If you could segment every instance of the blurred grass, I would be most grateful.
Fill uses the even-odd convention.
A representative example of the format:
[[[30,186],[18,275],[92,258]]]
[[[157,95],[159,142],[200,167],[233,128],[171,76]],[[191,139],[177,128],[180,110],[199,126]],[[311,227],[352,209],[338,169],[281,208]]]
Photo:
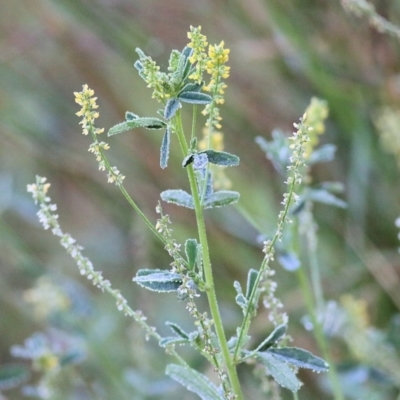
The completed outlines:
[[[80,134],[73,95],[85,82],[95,90],[100,108],[99,126],[109,127],[122,120],[125,111],[129,110],[141,115],[155,115],[157,107],[133,67],[136,57],[135,48],[139,46],[165,67],[171,48],[182,48],[187,42],[186,33],[190,25],[201,25],[211,43],[224,40],[231,53],[232,72],[222,113],[225,149],[241,156],[241,168],[227,171],[235,189],[242,193],[240,207],[254,216],[266,233],[274,228],[283,184],[254,142],[257,135],[268,137],[274,127],[290,130],[314,95],[327,100],[331,111],[327,132],[321,141],[334,143],[338,148],[336,162],[314,168],[315,181],[336,180],[346,183],[347,211],[340,211],[321,206],[316,208],[320,239],[320,256],[327,297],[337,299],[345,292],[368,299],[373,323],[384,327],[400,306],[393,297],[400,288],[383,277],[385,271],[400,277],[395,222],[400,208],[398,192],[399,172],[394,159],[382,151],[370,118],[379,105],[399,106],[400,90],[398,83],[399,56],[398,43],[370,29],[367,24],[346,15],[338,2],[260,0],[145,1],[111,0],[15,1],[2,3],[0,17],[0,211],[0,274],[0,363],[12,361],[8,348],[48,325],[35,317],[21,296],[42,275],[66,277],[84,284],[95,309],[93,318],[79,324],[90,345],[89,367],[83,373],[90,382],[98,375],[102,387],[97,398],[132,398],[133,388],[122,372],[139,367],[148,358],[145,375],[159,379],[171,392],[162,398],[176,398],[173,384],[162,376],[167,359],[152,347],[135,346],[141,334],[121,315],[115,315],[112,300],[80,280],[78,271],[48,232],[43,232],[36,222],[34,205],[26,192],[26,184],[33,182],[36,174],[47,176],[52,185],[50,194],[59,207],[61,225],[86,248],[85,253],[128,298],[134,308],[141,308],[164,334],[164,313],[190,330],[191,321],[185,314],[184,305],[176,305],[174,295],[166,298],[144,292],[132,284],[131,279],[138,267],[168,267],[169,260],[113,186],[107,184],[93,157],[87,153],[88,139]],[[234,294],[232,280],[244,281],[248,268],[258,267],[261,256],[256,231],[242,219],[236,208],[209,212],[208,218],[218,291],[228,331],[232,334],[240,316],[237,307],[232,305]],[[127,177],[127,187],[134,198],[152,218],[161,189],[187,187],[178,152],[172,154],[175,164],[162,172],[158,166],[158,152],[161,136],[153,132],[133,132],[110,139],[110,158]],[[310,350],[316,345],[296,322],[305,311],[293,276],[278,269],[279,294],[293,317],[293,336],[297,342],[307,342]],[[177,237],[196,234],[191,212],[165,206],[176,226]],[[393,1],[392,7],[385,3],[379,11],[395,22],[400,20],[399,9]],[[255,328],[255,335],[263,336],[271,330],[262,316]],[[308,398],[318,398],[318,388],[310,382],[306,389]],[[18,391],[11,391],[10,398],[19,398]],[[106,325],[110,332],[100,335]],[[146,398],[136,391],[136,398]],[[199,362],[189,351],[194,363]]]

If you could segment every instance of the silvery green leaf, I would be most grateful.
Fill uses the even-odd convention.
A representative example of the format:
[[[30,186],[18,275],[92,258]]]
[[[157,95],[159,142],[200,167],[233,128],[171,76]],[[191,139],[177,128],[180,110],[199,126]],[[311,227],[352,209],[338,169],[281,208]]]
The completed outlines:
[[[189,154],[191,155],[186,156],[183,161],[182,163],[182,167],[186,167],[191,164],[194,160],[194,154]]]
[[[329,369],[329,365],[322,359],[303,349],[298,348],[294,347],[286,347],[282,348],[271,348],[267,351],[275,356],[274,357],[284,362],[292,364],[296,366],[296,367],[310,369],[316,372],[325,372]]]
[[[166,270],[152,269],[142,269],[137,272],[135,279],[133,277],[133,281],[137,283],[141,286],[149,290],[159,292],[168,292],[177,291],[182,284],[182,276],[179,274],[170,272]]]
[[[238,294],[235,298],[235,302],[243,309],[245,309],[247,307],[248,303],[248,301],[243,294]]]
[[[132,112],[127,111],[125,114],[125,118],[127,121],[131,121],[139,118],[140,117]]]
[[[135,128],[139,128],[139,127],[148,129],[153,130],[162,129],[166,127],[166,123],[158,118],[148,118],[137,118],[133,120],[125,121],[116,125],[109,129],[108,136],[110,136],[124,132]]]
[[[347,206],[346,202],[338,198],[331,193],[326,190],[322,189],[310,189],[307,195],[307,199],[311,200],[312,201],[334,206],[341,208],[346,208]]]
[[[196,239],[187,239],[185,243],[185,251],[188,263],[188,270],[191,271],[194,269],[197,260],[198,244]]]
[[[184,386],[190,391],[194,393],[199,396],[203,400],[224,400],[223,396],[219,392],[217,388],[206,376],[191,368],[187,366],[183,366],[175,364],[169,364],[166,369],[166,374],[179,383]]]
[[[173,117],[178,109],[181,108],[181,104],[179,100],[176,98],[171,98],[173,99],[169,99],[165,107],[164,111],[164,115],[165,119],[169,120],[170,119]]]
[[[170,131],[168,127],[163,136],[160,152],[160,167],[163,169],[167,167],[168,163],[170,148]]]
[[[208,158],[206,154],[203,153],[193,154],[193,166],[195,170],[201,170],[205,168],[206,168],[208,162]]]
[[[228,205],[235,203],[239,200],[240,195],[238,192],[232,191],[217,191],[219,192],[214,192],[211,196],[207,197],[204,202],[204,208],[211,208],[220,207]]]
[[[189,334],[184,331],[178,324],[168,321],[167,320],[166,325],[170,327],[172,331],[182,338],[184,339],[188,339],[189,341]]]
[[[189,340],[188,339],[184,339],[180,337],[174,336],[176,337],[166,337],[162,338],[159,342],[159,345],[162,347],[166,347],[169,345],[179,345],[188,344],[189,342]]]
[[[345,188],[344,184],[341,182],[334,181],[332,182],[323,182],[318,185],[317,188],[320,189],[326,190],[332,193],[343,193]]]
[[[236,281],[235,280],[233,285],[238,295],[239,294],[243,294],[242,288],[240,282]]]
[[[307,160],[307,165],[311,165],[322,162],[329,162],[333,160],[334,160],[336,150],[336,146],[332,144],[326,144],[314,150],[313,151],[310,156]]]
[[[278,261],[284,269],[291,272],[296,270],[300,268],[301,264],[300,260],[295,253],[291,252],[283,251],[284,252],[280,252],[277,256]]]
[[[182,102],[184,102],[192,104],[208,104],[212,102],[212,98],[211,96],[204,93],[188,91],[179,94],[178,97]]]
[[[4,390],[8,390],[17,387],[28,380],[30,375],[29,371],[28,366],[21,364],[8,364],[0,366],[0,391]]]
[[[200,83],[188,83],[182,88],[178,95],[178,98],[180,94],[187,92],[199,92],[203,86],[203,83],[199,84]]]
[[[173,190],[171,189],[172,190],[167,190],[162,192],[160,195],[162,200],[166,202],[171,203],[192,209],[194,209],[194,205],[192,196],[188,193],[180,189]]]
[[[276,344],[286,333],[287,329],[287,325],[286,324],[282,324],[278,326],[277,326],[273,331],[256,349],[256,351],[261,352],[262,352],[268,349],[272,346]]]
[[[249,299],[254,287],[258,275],[258,271],[254,269],[250,269],[248,272],[246,288],[246,293],[245,297],[248,299]]]
[[[270,374],[280,386],[288,389],[293,392],[297,392],[301,386],[301,382],[297,378],[294,372],[287,364],[268,352],[265,352],[256,354],[256,359],[265,366]]]
[[[211,150],[207,150],[200,153],[198,154],[206,154],[209,162],[217,165],[224,166],[235,166],[239,165],[240,160],[238,156],[226,152],[222,152]]]

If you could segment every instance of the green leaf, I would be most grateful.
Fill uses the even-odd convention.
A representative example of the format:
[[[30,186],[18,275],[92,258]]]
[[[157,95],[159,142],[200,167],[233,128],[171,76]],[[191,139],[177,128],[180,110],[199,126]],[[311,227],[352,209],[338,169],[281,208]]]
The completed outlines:
[[[331,193],[326,190],[322,189],[310,189],[307,195],[307,199],[311,200],[312,201],[334,206],[341,208],[346,208],[347,206],[346,202],[338,198]]]
[[[250,269],[248,272],[246,290],[246,298],[249,299],[252,292],[258,275],[258,271],[254,269]]]
[[[198,244],[196,239],[187,239],[185,243],[185,251],[188,263],[188,270],[191,271],[194,269],[196,263],[197,257],[198,248]]]
[[[238,192],[232,191],[217,191],[219,192],[214,192],[212,195],[205,199],[204,204],[204,208],[211,208],[220,207],[228,205],[235,203],[239,200],[240,195]]]
[[[209,162],[217,165],[224,166],[235,166],[239,165],[240,159],[238,156],[225,152],[220,152],[212,150],[207,150],[200,153],[198,154],[206,154]]]
[[[167,167],[169,157],[170,149],[170,131],[168,127],[166,131],[164,134],[162,141],[160,152],[160,167],[163,169]]]
[[[165,337],[161,339],[160,338],[159,345],[162,347],[166,347],[173,344],[175,345],[179,345],[188,344],[189,342],[189,340],[188,339],[184,339],[176,336],[174,337]]]
[[[30,376],[28,367],[24,365],[20,364],[9,364],[0,366],[0,390],[8,390],[17,387],[28,380]]]
[[[326,144],[317,149],[313,150],[313,151],[307,161],[307,165],[311,165],[322,162],[329,162],[333,160],[334,160],[336,150],[336,146],[332,144]]]
[[[293,392],[297,392],[301,386],[301,382],[297,378],[295,373],[287,364],[268,352],[258,353],[257,352],[256,359],[265,366],[266,366],[268,371],[278,384],[285,388],[286,388]]]
[[[208,158],[206,154],[202,153],[198,153],[193,155],[193,168],[196,170],[200,170],[205,169],[208,163]]]
[[[169,364],[166,369],[166,374],[179,383],[184,386],[190,391],[194,393],[199,396],[203,400],[224,400],[223,396],[219,393],[217,387],[204,375],[195,370],[188,367],[175,364]]]
[[[132,112],[127,111],[125,114],[125,117],[126,121],[130,121],[135,120],[139,118],[140,117]]]
[[[108,132],[108,136],[110,136],[124,132],[135,128],[139,128],[139,127],[148,129],[153,130],[162,129],[167,126],[165,122],[157,118],[148,118],[138,118],[120,123],[110,128]]]
[[[172,190],[168,190],[161,192],[160,196],[163,201],[192,209],[194,209],[194,205],[192,196],[188,193],[180,189],[173,190],[171,189]]]
[[[277,358],[282,361],[288,363],[292,364],[300,368],[310,369],[316,372],[325,372],[329,370],[329,365],[322,359],[303,349],[298,348],[294,347],[285,347],[277,349],[274,348],[268,349],[268,352],[273,354],[275,358]]]
[[[137,272],[135,279],[134,277],[133,281],[137,283],[141,286],[149,290],[157,292],[169,292],[176,291],[182,284],[182,277],[180,274],[169,272],[171,271],[156,269],[142,269]]]
[[[261,352],[266,350],[277,343],[286,333],[287,329],[287,325],[283,324],[277,326],[273,331],[256,349],[256,351]]]
[[[185,157],[182,163],[182,167],[186,167],[191,164],[194,160],[194,154],[189,154],[189,155]]]
[[[184,102],[192,104],[208,104],[212,102],[212,98],[211,96],[204,93],[189,91],[178,94],[178,98],[183,102]]]
[[[167,320],[166,325],[170,327],[173,332],[177,334],[181,338],[189,340],[189,334],[184,331],[178,324],[168,321]]]
[[[176,98],[171,98],[173,99],[169,99],[165,107],[164,111],[164,115],[165,119],[169,120],[170,119],[174,116],[176,112],[181,106],[181,105],[180,101]]]
[[[188,83],[182,88],[178,95],[178,97],[182,94],[188,92],[199,92],[203,86],[203,83]]]
[[[238,294],[235,298],[235,302],[243,309],[247,308],[248,302],[246,298],[243,294]]]

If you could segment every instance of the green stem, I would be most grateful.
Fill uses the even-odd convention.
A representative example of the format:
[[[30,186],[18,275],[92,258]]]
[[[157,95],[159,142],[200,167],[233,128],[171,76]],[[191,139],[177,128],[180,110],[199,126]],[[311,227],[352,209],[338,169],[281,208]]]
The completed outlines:
[[[308,280],[308,278],[303,267],[301,267],[296,271],[296,275],[301,287],[302,292],[305,300],[308,313],[309,314],[313,325],[313,329],[318,346],[325,360],[329,365],[328,376],[332,386],[332,391],[333,391],[335,400],[345,400],[340,385],[336,368],[331,358],[327,343],[320,323],[315,313],[315,306],[312,294],[311,286]]]
[[[207,237],[203,212],[200,198],[195,176],[193,166],[189,165],[187,169],[190,186],[193,199],[198,230],[199,240],[202,249],[203,261],[203,266],[206,285],[206,294],[208,299],[210,310],[222,355],[231,386],[232,390],[236,396],[236,400],[242,400],[243,396],[235,365],[231,356],[228,346],[218,305],[213,278]],[[179,109],[175,117],[176,131],[181,148],[184,156],[187,156],[189,150],[187,144],[183,131],[181,114]]]

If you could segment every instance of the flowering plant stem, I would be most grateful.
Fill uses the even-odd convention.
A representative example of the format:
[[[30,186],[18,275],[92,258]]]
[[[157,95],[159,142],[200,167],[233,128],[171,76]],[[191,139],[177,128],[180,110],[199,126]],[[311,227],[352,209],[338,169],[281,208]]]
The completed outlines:
[[[194,203],[195,213],[198,230],[199,240],[202,248],[203,264],[206,287],[206,292],[211,314],[213,319],[214,325],[222,355],[233,393],[235,394],[237,400],[243,400],[241,388],[234,362],[229,350],[218,305],[213,278],[207,237],[203,211],[200,195],[197,185],[194,172],[192,165],[188,165],[187,170],[191,191]],[[189,151],[182,124],[182,119],[180,109],[175,116],[175,124],[178,140],[184,156],[186,156]]]

